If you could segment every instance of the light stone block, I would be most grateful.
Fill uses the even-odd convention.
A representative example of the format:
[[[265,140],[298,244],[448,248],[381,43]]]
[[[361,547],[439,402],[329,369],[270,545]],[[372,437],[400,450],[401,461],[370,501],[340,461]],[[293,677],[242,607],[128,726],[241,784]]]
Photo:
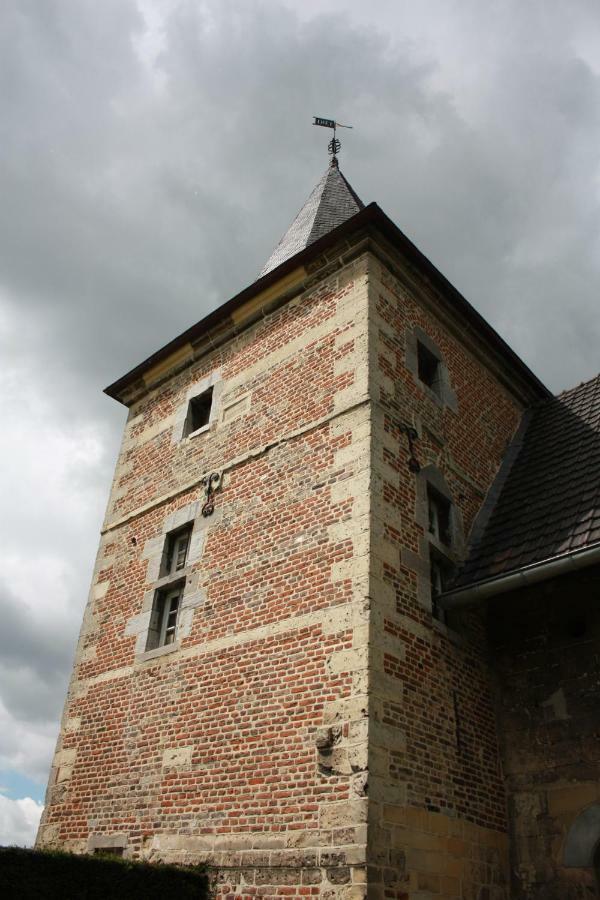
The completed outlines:
[[[66,719],[65,724],[65,731],[72,732],[77,731],[81,728],[81,724],[82,720],[81,716],[74,716]]]
[[[106,580],[97,583],[92,590],[92,596],[95,601],[102,599],[106,594],[110,586],[110,580]]]
[[[321,627],[323,634],[334,634],[348,630],[353,627],[356,616],[355,604],[338,605],[334,607],[323,616]]]
[[[406,750],[406,738],[404,732],[400,729],[385,725],[377,721],[371,721],[370,726],[370,738],[372,746],[378,746],[391,751],[399,751],[401,752]]]
[[[368,658],[367,648],[363,647],[355,649],[336,651],[328,658],[326,665],[328,672],[333,675],[348,672],[352,672],[358,669],[363,669],[367,668]]]
[[[368,800],[354,800],[350,801],[336,801],[323,804],[319,813],[319,821],[320,827],[324,829],[344,827],[362,823],[367,821],[368,804]]]
[[[55,843],[59,840],[60,830],[60,826],[54,823],[42,826],[40,836],[40,843],[43,845],[49,845]]]
[[[77,749],[71,748],[73,749],[64,749],[59,751],[55,754],[54,763],[55,766],[72,766],[76,760],[77,754]]]
[[[250,408],[250,396],[249,394],[227,403],[223,400],[222,421],[225,425],[226,424],[247,413]]]
[[[334,466],[341,468],[348,466],[352,466],[358,469],[364,468],[368,461],[368,456],[370,445],[370,436],[367,435],[336,451],[334,457]],[[358,464],[362,461],[363,463],[362,467]]]
[[[326,703],[323,708],[323,722],[325,725],[338,723],[354,719],[360,719],[367,716],[368,710],[368,697],[366,694],[362,696],[354,696],[347,698]]]
[[[78,663],[84,663],[92,661],[96,658],[97,654],[97,645],[89,645],[78,655]]]
[[[193,751],[193,746],[186,746],[166,749],[163,754],[162,764],[163,768],[178,768],[176,769],[190,768]]]
[[[334,396],[334,405],[333,403],[334,412],[345,409],[347,407],[367,402],[369,398],[364,384],[358,383],[337,392]]]

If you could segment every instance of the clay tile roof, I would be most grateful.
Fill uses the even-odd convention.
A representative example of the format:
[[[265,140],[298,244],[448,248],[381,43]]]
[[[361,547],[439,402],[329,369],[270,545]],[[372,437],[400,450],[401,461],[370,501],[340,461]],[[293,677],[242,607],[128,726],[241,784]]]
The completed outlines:
[[[263,276],[350,218],[365,207],[336,165],[331,164],[316,186],[262,269],[259,277]]]
[[[452,586],[453,590],[493,578],[600,543],[600,375],[593,379],[533,407],[526,413],[473,529],[469,554]]]

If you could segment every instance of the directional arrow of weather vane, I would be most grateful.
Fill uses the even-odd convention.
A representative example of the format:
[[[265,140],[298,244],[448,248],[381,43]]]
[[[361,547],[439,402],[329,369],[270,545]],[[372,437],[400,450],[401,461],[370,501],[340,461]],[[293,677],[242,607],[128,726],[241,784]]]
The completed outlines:
[[[332,119],[322,117],[314,116],[314,120],[313,124],[317,126],[329,128],[333,129],[334,135],[328,145],[328,151],[332,158],[330,163],[333,165],[337,165],[337,154],[341,147],[341,143],[336,136],[336,128],[353,128],[353,126],[348,125],[344,125]]]

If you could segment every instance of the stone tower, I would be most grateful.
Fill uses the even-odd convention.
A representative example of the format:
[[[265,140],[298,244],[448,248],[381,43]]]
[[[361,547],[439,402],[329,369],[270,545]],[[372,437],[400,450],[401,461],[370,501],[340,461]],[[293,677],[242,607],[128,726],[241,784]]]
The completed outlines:
[[[335,164],[328,169],[255,282],[112,385],[106,392],[129,408],[37,843],[82,852],[111,851],[138,858],[209,863],[218,891],[233,896],[321,895],[325,897],[508,898],[506,805],[481,617],[477,612],[447,613],[439,600],[524,409],[548,393],[495,332],[374,203],[364,207]]]

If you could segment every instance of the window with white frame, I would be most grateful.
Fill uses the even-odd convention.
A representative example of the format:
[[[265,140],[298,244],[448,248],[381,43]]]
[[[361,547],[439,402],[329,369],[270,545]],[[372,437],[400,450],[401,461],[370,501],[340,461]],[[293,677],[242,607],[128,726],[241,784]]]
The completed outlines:
[[[176,640],[179,615],[186,581],[184,577],[189,555],[193,526],[193,521],[168,533],[165,539],[160,570],[160,580],[154,595],[145,650],[148,651],[174,644]]]
[[[187,437],[207,428],[210,422],[213,399],[213,387],[211,387],[189,400],[187,414],[184,426],[183,437]]]
[[[175,640],[177,629],[177,623],[184,586],[184,581],[179,584],[158,590],[155,594],[146,647],[147,651],[172,644]]]
[[[187,562],[188,555],[192,530],[192,525],[190,524],[169,534],[168,533],[165,545],[165,551],[163,556],[162,577],[172,575],[184,568]]]

